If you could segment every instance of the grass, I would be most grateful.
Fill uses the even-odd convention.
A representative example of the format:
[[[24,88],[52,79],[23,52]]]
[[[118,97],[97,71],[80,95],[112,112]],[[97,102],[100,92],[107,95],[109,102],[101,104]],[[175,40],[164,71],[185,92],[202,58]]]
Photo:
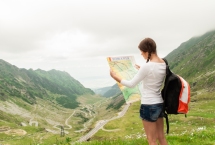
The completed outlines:
[[[75,145],[147,145],[147,141],[141,120],[139,118],[139,110],[140,102],[134,102],[130,107],[127,113],[121,118],[111,121],[104,126],[104,130],[100,129],[88,142],[76,143],[74,142],[84,133],[76,133],[72,132],[62,137],[58,134],[53,134],[45,131],[43,127],[39,124],[38,129],[32,126],[21,127],[28,133],[24,136],[12,135],[8,135],[0,132],[0,144],[17,145],[66,145],[72,143]],[[170,133],[166,137],[169,145],[215,145],[215,93],[205,91],[200,93],[192,93],[196,95],[191,97],[190,110],[186,118],[183,114],[169,116],[170,129]],[[18,125],[11,123],[0,121],[0,126],[9,126],[12,128],[21,128]],[[78,118],[72,117],[69,123],[73,126],[76,126],[73,119],[80,120]],[[67,110],[62,110],[54,109],[58,114],[62,111],[69,111]],[[68,117],[69,114],[64,113]],[[44,110],[43,108],[40,109]]]
[[[215,97],[214,99],[215,93],[213,92],[205,92],[198,95],[191,97],[190,110],[186,118],[183,114],[173,115],[169,115],[170,131],[169,135],[167,135],[167,138],[169,145],[215,145]],[[113,140],[117,140],[118,144],[123,144],[123,140],[127,140],[131,139],[134,140],[138,140],[143,144],[147,144],[146,141],[145,133],[143,129],[141,121],[139,118],[139,107],[140,103],[136,102],[131,105],[128,111],[125,116],[119,119],[111,121],[104,126],[105,129],[110,130],[110,132],[99,130],[91,139],[91,143],[87,144],[92,145],[98,141]],[[111,132],[111,130],[115,130],[118,129],[118,131]],[[140,141],[140,137],[144,141]]]
[[[204,131],[199,131],[195,133],[191,134],[190,133],[186,133],[182,135],[168,135],[167,137],[168,145],[215,145],[215,135],[213,130],[206,130],[208,131],[202,130]],[[101,141],[93,141],[87,142],[74,144],[77,145],[146,145],[148,144],[146,139],[142,137],[141,138],[137,138],[123,139],[120,138],[116,139],[108,139]]]
[[[78,123],[86,117],[92,121],[86,124],[89,128],[93,128],[97,120],[101,120],[102,117],[109,117],[119,110],[115,110],[115,112],[109,110],[107,111],[105,110],[108,99],[100,96],[91,96],[87,98],[87,96],[83,96],[81,101],[86,101],[86,106],[80,107],[76,109],[76,113],[80,113],[83,115],[83,119],[75,114],[71,116],[75,110],[64,108],[50,101],[37,98],[37,104],[33,106],[29,105],[25,105],[21,99],[14,99],[13,102],[18,102],[15,111],[20,112],[22,109],[27,111],[18,115],[13,115],[6,112],[0,111],[0,128],[8,127],[12,130],[16,130],[20,129],[26,131],[27,133],[26,135],[10,134],[6,134],[0,130],[0,145],[4,144],[11,145],[21,145],[40,144],[49,145],[58,144],[62,144],[70,142],[74,142],[80,138],[85,132],[74,132],[84,128],[84,123]],[[68,131],[68,133],[63,137],[60,136],[61,131],[53,127],[57,124],[59,126],[63,125],[66,133]],[[29,126],[30,119],[34,120],[39,122],[38,127],[33,126]],[[66,119],[68,124],[72,126],[72,129],[67,130],[68,126],[65,123]],[[57,134],[54,134],[47,131],[48,130],[57,131]],[[28,126],[20,126],[21,122],[25,123]],[[0,102],[1,104],[5,104],[4,102]],[[87,116],[84,116],[86,112]],[[91,111],[87,110],[90,109]]]
[[[80,101],[83,105],[84,104],[92,105],[100,101],[104,100],[105,99],[98,95],[91,95],[93,96],[88,95],[81,95],[83,96],[79,96],[77,99],[79,103]],[[92,98],[93,97],[93,100]]]

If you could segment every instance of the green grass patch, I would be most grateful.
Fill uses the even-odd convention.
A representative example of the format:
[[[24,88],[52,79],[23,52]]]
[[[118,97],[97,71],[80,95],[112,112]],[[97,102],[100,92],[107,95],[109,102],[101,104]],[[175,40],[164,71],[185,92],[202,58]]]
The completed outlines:
[[[213,95],[215,94],[212,92],[205,92],[202,94],[195,96],[196,102],[190,102],[190,110],[186,118],[184,114],[173,115],[169,115],[170,131],[169,135],[166,136],[170,145],[180,145],[187,144],[194,145],[202,144],[202,145],[215,143],[215,135],[214,137],[215,131],[215,101]],[[144,132],[142,123],[139,117],[139,112],[140,102],[134,102],[130,107],[126,115],[119,119],[108,122],[104,127],[107,131],[103,130],[99,130],[91,139],[91,141],[98,140],[102,141],[105,140],[115,140],[117,139],[126,140],[130,138],[136,139],[140,137],[140,136],[144,138],[145,132]],[[166,124],[164,129],[166,132]],[[205,138],[203,142],[203,138]]]
[[[193,133],[186,133],[182,135],[168,135],[167,137],[168,145],[215,145],[215,137],[214,130],[210,129],[212,130],[206,130],[200,131]],[[86,142],[81,143],[77,143],[74,145],[148,145],[146,138],[140,137],[142,138],[137,138],[123,139],[119,138],[115,139],[106,139],[102,141],[98,141],[98,140]]]
[[[14,129],[21,129],[25,130],[28,134],[22,136],[12,135],[8,135],[4,133],[0,133],[0,144],[21,145],[62,145],[67,145],[71,143],[74,145],[148,145],[142,123],[139,117],[139,112],[140,102],[134,102],[129,108],[127,112],[123,117],[109,122],[104,126],[104,130],[100,129],[89,141],[80,143],[75,143],[83,133],[74,133],[75,129],[81,129],[83,126],[83,124],[74,124],[82,119],[74,116],[70,118],[73,129],[67,131],[71,132],[63,137],[60,137],[60,133],[55,135],[46,131],[42,126],[37,127],[31,126],[21,127],[14,123],[14,124],[6,122],[0,122],[0,126],[8,126]],[[173,115],[169,115],[170,131],[166,137],[169,145],[215,145],[215,105],[214,93],[207,92],[195,93],[195,96],[191,96],[190,108],[189,112],[186,118],[183,114]],[[100,112],[105,112],[100,107]],[[72,112],[65,115],[68,117]],[[164,126],[164,131],[166,131],[166,126]]]

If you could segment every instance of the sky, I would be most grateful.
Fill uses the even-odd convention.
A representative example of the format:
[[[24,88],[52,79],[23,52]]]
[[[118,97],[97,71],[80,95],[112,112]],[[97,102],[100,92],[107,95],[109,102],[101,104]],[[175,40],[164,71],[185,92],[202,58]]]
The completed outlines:
[[[41,69],[47,71],[54,69],[67,72],[87,88],[100,88],[114,85],[116,82],[109,76],[109,67],[106,58],[110,56],[134,56],[137,64],[145,63],[138,49],[138,45],[140,41],[147,37],[154,39],[157,45],[157,52],[160,57],[164,57],[183,43],[193,37],[199,36],[211,30],[215,30],[215,8],[215,0],[0,0],[0,58],[19,68],[32,69]]]

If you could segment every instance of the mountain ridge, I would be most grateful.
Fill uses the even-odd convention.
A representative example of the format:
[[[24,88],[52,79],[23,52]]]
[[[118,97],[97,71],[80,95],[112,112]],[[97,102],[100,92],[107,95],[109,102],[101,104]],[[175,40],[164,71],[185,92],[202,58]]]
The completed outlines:
[[[21,98],[25,101],[31,104],[36,104],[36,97],[46,99],[50,99],[57,102],[63,106],[71,108],[77,108],[79,103],[76,100],[78,95],[89,94],[95,94],[92,90],[83,86],[80,82],[76,80],[72,77],[66,72],[56,70],[44,71],[40,69],[35,70],[31,69],[28,70],[23,68],[19,68],[1,59],[0,60],[0,80],[1,78],[0,86],[1,90],[0,91],[1,94],[0,99],[4,100],[7,98],[8,100],[10,96],[13,96]]]
[[[187,41],[182,43],[179,47],[175,49],[165,57],[168,60],[170,68],[172,69],[172,71],[180,75],[189,81],[190,84],[192,88],[192,91],[196,91],[199,89],[205,89],[213,91],[215,88],[212,86],[215,86],[215,77],[214,79],[215,71],[215,29],[214,31],[210,31],[200,36],[191,38]]]

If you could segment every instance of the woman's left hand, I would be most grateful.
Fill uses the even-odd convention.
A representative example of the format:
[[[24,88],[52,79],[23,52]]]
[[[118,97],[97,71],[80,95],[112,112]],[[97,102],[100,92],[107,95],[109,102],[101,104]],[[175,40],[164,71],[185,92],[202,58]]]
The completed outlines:
[[[116,74],[113,70],[110,70],[110,76],[113,78],[115,78]]]
[[[110,76],[118,82],[120,83],[121,81],[121,77],[117,76],[117,74],[112,70],[110,70]]]

